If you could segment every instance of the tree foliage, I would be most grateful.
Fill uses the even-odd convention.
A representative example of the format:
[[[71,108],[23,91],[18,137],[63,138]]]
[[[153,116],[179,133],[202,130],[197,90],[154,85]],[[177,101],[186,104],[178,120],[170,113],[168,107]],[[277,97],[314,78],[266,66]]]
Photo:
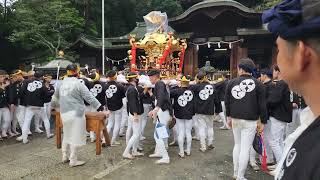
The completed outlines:
[[[13,32],[9,38],[12,42],[17,42],[21,43],[26,48],[43,48],[49,51],[51,56],[55,56],[59,50],[65,48],[71,44],[79,33],[83,32],[84,23],[84,19],[80,16],[78,11],[72,7],[70,1],[60,0],[29,0],[28,2],[22,1],[15,4],[15,17],[12,22],[13,26]]]
[[[258,11],[261,11],[269,9],[275,5],[281,2],[283,0],[264,0],[262,3],[255,7],[257,8],[254,8]]]
[[[162,11],[167,13],[169,17],[176,16],[182,12],[182,8],[180,4],[175,0],[109,0],[105,2],[105,33],[106,37],[110,37],[123,35],[129,32],[136,26],[136,22],[143,21],[143,16],[154,10]],[[101,0],[70,0],[74,5],[81,13],[80,13],[85,19],[85,33],[95,36],[101,36],[102,22],[102,7]]]

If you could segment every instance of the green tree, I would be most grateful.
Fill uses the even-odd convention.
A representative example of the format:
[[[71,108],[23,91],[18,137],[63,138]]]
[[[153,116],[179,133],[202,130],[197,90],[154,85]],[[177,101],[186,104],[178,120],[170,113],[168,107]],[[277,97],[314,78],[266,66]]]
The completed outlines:
[[[263,0],[263,2],[257,6],[256,7],[255,9],[258,11],[262,11],[268,9],[269,9],[275,5],[281,2],[283,0]]]
[[[15,4],[15,17],[12,23],[14,28],[12,33],[9,38],[11,42],[20,43],[27,49],[42,48],[47,50],[49,56],[55,56],[59,50],[68,47],[83,30],[84,26],[84,18],[81,17],[76,9],[72,7],[70,1],[62,0],[29,0],[27,1],[20,1]]]

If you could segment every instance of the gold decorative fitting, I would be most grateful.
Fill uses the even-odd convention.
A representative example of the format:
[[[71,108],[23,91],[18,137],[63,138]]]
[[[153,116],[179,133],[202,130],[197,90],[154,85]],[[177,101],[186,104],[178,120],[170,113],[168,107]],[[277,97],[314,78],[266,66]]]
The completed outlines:
[[[63,58],[64,54],[64,53],[61,49],[58,53],[58,57]]]

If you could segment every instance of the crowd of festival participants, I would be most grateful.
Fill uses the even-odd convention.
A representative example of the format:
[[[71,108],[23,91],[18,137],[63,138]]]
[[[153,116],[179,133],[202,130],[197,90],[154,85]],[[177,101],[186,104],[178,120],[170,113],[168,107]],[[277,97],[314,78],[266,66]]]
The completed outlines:
[[[105,78],[101,76],[94,70],[89,73],[85,71],[81,73],[77,65],[72,64],[67,67],[67,75],[58,83],[50,84],[51,77],[40,72],[31,72],[25,73],[18,69],[9,75],[4,71],[0,70],[0,107],[1,141],[14,136],[24,144],[29,142],[28,136],[32,134],[30,127],[33,118],[35,133],[43,133],[43,125],[48,139],[54,135],[50,132],[50,114],[51,108],[60,110],[63,126],[62,161],[68,163],[72,167],[82,165],[86,162],[77,160],[77,151],[80,146],[86,144],[87,138],[92,142],[96,141],[94,132],[86,132],[85,121],[85,112],[99,112],[106,115],[106,125],[111,138],[111,146],[120,145],[119,138],[125,137],[126,147],[122,154],[123,158],[132,159],[139,156],[143,156],[143,142],[146,138],[145,128],[148,123],[154,123],[155,152],[148,157],[157,159],[156,164],[170,164],[170,157],[167,150],[170,145],[178,144],[179,148],[177,155],[183,158],[197,152],[191,151],[192,140],[200,140],[200,151],[205,152],[214,149],[214,134],[213,121],[218,117],[222,120],[222,129],[232,129],[234,137],[233,160],[234,171],[233,178],[239,180],[243,180],[248,164],[255,170],[259,170],[259,164],[267,165],[267,170],[273,175],[276,167],[276,179],[319,179],[319,159],[317,155],[319,147],[317,142],[319,121],[311,111],[317,112],[318,101],[317,84],[317,77],[311,77],[319,72],[319,42],[312,39],[319,37],[319,10],[320,5],[317,1],[307,0],[301,2],[296,0],[285,0],[279,5],[264,13],[263,18],[264,23],[268,23],[268,29],[278,37],[277,44],[279,49],[278,60],[284,71],[277,66],[256,71],[254,62],[248,58],[240,59],[238,66],[238,77],[231,79],[225,74],[216,81],[208,79],[207,73],[201,71],[194,77],[187,75],[180,74],[175,78],[163,77],[158,69],[146,72],[131,72],[127,74],[110,70]],[[304,93],[308,102],[314,106],[306,107],[303,97],[291,91],[282,77],[286,78],[289,85]],[[171,135],[173,143],[167,142]],[[288,54],[288,49],[293,49],[292,54]],[[101,141],[106,142],[102,137]]]
[[[96,70],[86,71],[81,71],[77,65],[72,64],[67,67],[67,74],[62,81],[51,82],[52,78],[50,75],[44,75],[39,71],[26,73],[20,70],[15,70],[9,75],[4,71],[0,70],[0,106],[1,140],[13,137],[25,144],[29,142],[28,136],[32,135],[30,128],[33,119],[34,133],[43,133],[43,126],[47,137],[52,139],[53,135],[50,131],[51,108],[59,108],[63,124],[63,133],[62,153],[64,162],[69,162],[71,167],[82,165],[86,162],[77,160],[77,150],[81,145],[85,145],[88,138],[92,142],[96,141],[94,132],[86,132],[84,116],[84,112],[96,112],[100,111],[107,115],[106,126],[111,138],[111,147],[120,145],[119,138],[125,137],[126,148],[123,153],[123,158],[132,159],[139,156],[144,156],[143,149],[143,142],[146,138],[145,130],[147,123],[155,123],[153,136],[156,144],[154,153],[148,156],[152,158],[160,158],[155,163],[160,164],[170,164],[170,157],[167,150],[170,145],[176,145],[180,148],[176,154],[182,158],[192,155],[191,146],[193,140],[200,141],[200,151],[204,152],[214,149],[214,120],[219,119],[222,125],[220,129],[227,130],[232,128],[234,139],[233,159],[234,167],[234,177],[240,179],[244,177],[248,163],[255,170],[259,170],[259,165],[262,161],[262,154],[257,154],[252,145],[257,133],[263,135],[263,148],[266,152],[268,169],[272,172],[281,157],[283,150],[284,139],[300,125],[299,117],[300,111],[306,107],[303,98],[297,94],[290,91],[287,84],[281,79],[281,72],[277,66],[260,70],[259,76],[255,69],[255,64],[250,58],[241,59],[238,68],[238,77],[233,79],[229,78],[228,74],[221,74],[221,78],[214,80],[210,80],[205,72],[200,71],[195,77],[180,74],[174,78],[163,76],[159,70],[151,70],[147,72],[131,72],[127,74],[110,70],[105,77],[100,75]],[[171,143],[167,142],[170,136],[174,139]],[[102,143],[105,143],[105,139],[101,138]]]

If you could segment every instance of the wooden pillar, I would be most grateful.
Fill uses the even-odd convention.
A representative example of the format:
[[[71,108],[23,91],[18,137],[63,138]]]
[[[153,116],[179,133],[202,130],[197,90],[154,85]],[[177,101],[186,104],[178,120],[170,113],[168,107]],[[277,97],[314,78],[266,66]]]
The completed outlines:
[[[248,50],[249,49],[240,47],[240,43],[236,43],[232,45],[231,53],[230,58],[230,70],[231,78],[233,78],[237,77],[237,71],[239,60],[242,58],[246,58],[248,55]]]
[[[195,76],[198,72],[198,53],[199,53],[196,46],[194,44],[193,49],[193,59],[192,63],[193,63],[192,71],[192,75]]]
[[[185,55],[183,71],[185,73],[183,74],[190,75],[194,76],[196,72],[195,71],[198,67],[198,52],[196,48],[197,47],[193,45],[189,45],[187,49],[186,50]]]

